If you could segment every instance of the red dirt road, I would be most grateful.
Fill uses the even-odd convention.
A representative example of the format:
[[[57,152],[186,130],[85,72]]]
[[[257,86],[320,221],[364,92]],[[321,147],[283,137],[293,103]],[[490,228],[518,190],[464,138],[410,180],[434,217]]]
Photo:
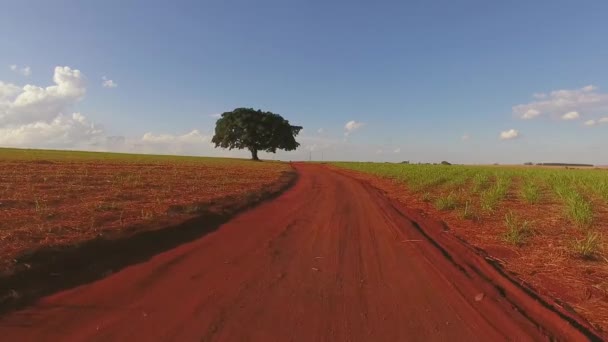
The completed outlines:
[[[601,339],[582,320],[567,313],[554,304],[532,297],[476,252],[450,235],[442,225],[400,207],[370,186],[318,165],[295,165],[301,177],[296,185],[278,198],[238,216],[213,233],[156,256],[145,262],[128,267],[102,280],[44,298],[35,305],[0,318],[0,339],[4,341],[152,341],[156,340],[195,341],[329,341],[482,340],[486,341],[559,339],[571,341]]]

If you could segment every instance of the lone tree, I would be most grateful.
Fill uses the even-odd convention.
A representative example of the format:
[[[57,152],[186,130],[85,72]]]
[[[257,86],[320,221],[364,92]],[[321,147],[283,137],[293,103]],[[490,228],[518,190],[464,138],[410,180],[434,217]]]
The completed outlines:
[[[212,140],[216,147],[244,149],[248,149],[251,153],[253,160],[259,160],[258,155],[258,151],[263,151],[275,153],[277,149],[289,151],[294,150],[300,145],[295,138],[302,128],[301,126],[293,126],[279,114],[246,108],[238,108],[230,112],[223,113],[216,123],[215,134]]]

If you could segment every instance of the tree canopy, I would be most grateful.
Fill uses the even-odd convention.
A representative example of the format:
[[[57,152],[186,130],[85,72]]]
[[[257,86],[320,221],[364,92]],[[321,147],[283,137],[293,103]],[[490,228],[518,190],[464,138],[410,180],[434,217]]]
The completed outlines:
[[[302,128],[301,126],[293,126],[279,114],[257,110],[250,108],[238,108],[230,112],[224,112],[216,123],[215,134],[212,140],[216,147],[232,149],[247,149],[251,152],[253,160],[259,160],[258,155],[258,151],[263,151],[275,153],[277,149],[289,151],[294,150],[300,145],[295,139]]]

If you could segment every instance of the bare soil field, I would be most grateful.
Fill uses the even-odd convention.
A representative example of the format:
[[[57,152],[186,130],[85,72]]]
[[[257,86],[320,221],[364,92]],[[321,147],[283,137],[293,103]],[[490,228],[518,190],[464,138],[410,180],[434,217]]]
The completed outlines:
[[[264,196],[284,188],[294,175],[287,163],[259,162],[230,159],[71,152],[0,149],[0,277],[6,278],[20,272],[26,272],[56,258],[56,254],[64,250],[71,250],[90,242],[122,239],[139,233],[175,225],[212,211],[216,214],[255,202]],[[8,294],[1,292],[9,283],[5,280],[0,288],[0,299]],[[7,295],[20,296],[19,290]]]
[[[424,215],[445,221],[453,233],[469,243],[482,249],[497,259],[504,268],[540,293],[556,299],[565,309],[581,314],[594,324],[597,329],[605,331],[608,327],[608,251],[605,240],[608,233],[608,171],[599,168],[583,170],[541,167],[461,166],[428,166],[362,163],[338,163],[339,169],[334,166],[327,166],[347,175],[367,181],[407,207],[418,210]]]

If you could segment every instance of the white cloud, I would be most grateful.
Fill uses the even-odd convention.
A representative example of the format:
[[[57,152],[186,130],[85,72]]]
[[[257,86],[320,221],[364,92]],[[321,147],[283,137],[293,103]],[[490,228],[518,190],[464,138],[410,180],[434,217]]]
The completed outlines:
[[[56,84],[45,88],[28,84],[21,88],[15,85],[0,82],[0,126],[22,124],[40,121],[44,121],[48,122],[54,119],[61,113],[65,113],[77,102],[83,97],[86,92],[84,77],[79,70],[73,70],[68,67],[56,67],[54,71],[53,81]]]
[[[209,117],[214,118],[220,118],[222,114],[223,113],[213,113],[215,114],[210,114]]]
[[[70,116],[61,114],[49,122],[42,121],[38,121],[20,125],[8,126],[0,127],[0,145],[4,146],[25,147],[42,147],[65,148],[74,148],[81,147],[85,148],[96,143],[103,138],[103,131],[94,124],[89,122],[84,116],[79,113],[74,113]]]
[[[27,77],[31,75],[31,69],[29,66],[19,67],[18,65],[12,64],[14,65],[10,65],[9,67],[11,71],[15,72]]]
[[[584,123],[585,126],[594,126],[600,124],[608,124],[608,117],[601,117],[603,118],[596,119],[592,119],[588,120],[585,122]]]
[[[180,135],[147,133],[140,137],[107,136],[101,127],[91,122],[81,113],[74,113],[73,107],[86,95],[85,76],[79,71],[66,66],[54,68],[53,80],[54,84],[46,87],[31,85],[20,86],[0,81],[0,145],[15,147],[79,149],[93,150],[150,153],[199,154],[221,156],[247,156],[239,151],[215,150],[209,141],[211,137],[195,130]]]
[[[597,87],[593,86],[594,85],[590,85],[586,86],[582,88],[581,89],[586,92],[591,92],[597,90]]]
[[[0,81],[0,119],[2,118],[3,112],[7,110],[8,106],[14,101],[18,94],[22,92],[22,88],[17,86],[13,84],[7,83]]]
[[[325,132],[323,128],[319,128],[317,131],[318,134],[323,134]]]
[[[534,109],[529,109],[520,117],[523,119],[532,119],[540,115],[540,113],[538,110]]]
[[[565,114],[561,117],[562,119],[567,121],[576,120],[580,118],[580,114],[579,113],[575,111],[572,111]]]
[[[597,121],[595,120],[589,120],[585,122],[584,125],[587,126],[593,126],[597,124]]]
[[[553,91],[548,94],[538,93],[534,95],[535,101],[525,104],[516,105],[511,108],[514,115],[523,119],[531,119],[543,115],[554,117],[562,117],[563,113],[575,112],[587,115],[592,115],[608,109],[608,94],[598,92],[596,86],[590,85],[579,89],[569,90],[559,90]]]
[[[86,92],[84,76],[80,71],[65,67],[56,67],[54,73],[53,80],[55,85],[44,87],[32,85],[18,86],[0,81],[0,145],[18,147],[59,148],[154,153],[162,153],[213,154],[209,137],[196,130],[180,135],[146,133],[140,138],[128,138],[120,136],[106,136],[103,130],[80,113],[68,114],[74,105],[81,100]]]
[[[461,138],[462,141],[468,141],[472,138],[471,137],[467,132],[466,134],[464,134]]]
[[[352,120],[348,122],[347,122],[344,127],[345,131],[345,136],[348,136],[365,125],[364,123]]]
[[[358,129],[364,125],[363,123],[354,121],[353,119],[345,124],[345,129],[348,131],[353,131]]]
[[[107,88],[114,88],[118,87],[118,84],[113,81],[114,80],[109,79],[105,76],[103,76],[102,79],[102,87]]]
[[[394,151],[392,152],[396,153],[400,153],[401,152],[401,148],[397,147],[399,148],[394,149]]]
[[[74,104],[81,100],[86,92],[84,76],[79,70],[74,70],[68,67],[55,67],[53,78],[54,85],[43,87],[28,84],[22,87],[0,81],[0,144],[5,146],[24,147],[36,147],[69,148],[84,147],[97,143],[98,139],[102,138],[103,133],[101,129],[89,121],[80,113],[69,114]]]
[[[500,133],[500,139],[503,140],[510,140],[518,138],[520,135],[519,131],[518,131],[514,129],[509,129],[511,130],[504,131]]]

